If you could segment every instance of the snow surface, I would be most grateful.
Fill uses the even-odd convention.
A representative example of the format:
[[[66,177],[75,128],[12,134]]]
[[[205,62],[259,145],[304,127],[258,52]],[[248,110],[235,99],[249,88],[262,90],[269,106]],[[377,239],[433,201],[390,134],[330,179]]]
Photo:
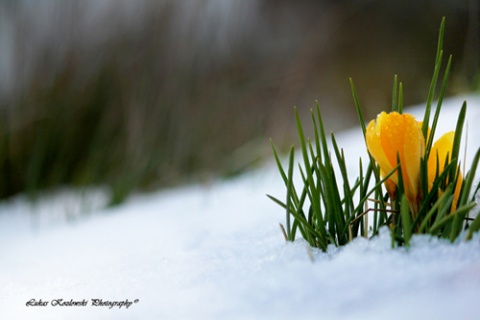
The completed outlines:
[[[326,254],[311,248],[312,262],[305,241],[285,243],[278,224],[284,222],[284,211],[266,197],[266,193],[283,198],[284,187],[273,164],[230,181],[218,181],[208,185],[193,185],[151,194],[137,195],[121,206],[109,209],[99,209],[106,199],[100,189],[88,195],[65,191],[55,195],[47,195],[33,207],[21,197],[0,204],[0,319],[480,319],[480,309],[477,304],[480,293],[480,238],[478,234],[469,242],[460,240],[453,244],[424,236],[414,236],[410,250],[391,248],[387,230],[374,240],[357,239],[343,248],[330,247]],[[468,163],[479,146],[480,95],[446,100],[438,133],[454,129],[456,117],[464,99],[469,102]],[[361,131],[357,129],[337,134],[338,144],[344,148],[354,174],[360,156],[365,155]],[[128,307],[91,306],[92,299],[133,303]],[[87,300],[87,306],[51,306],[55,299],[80,301]],[[31,299],[47,301],[47,306],[25,306]],[[408,111],[420,116],[424,110],[418,107]],[[77,214],[88,209],[90,214]]]

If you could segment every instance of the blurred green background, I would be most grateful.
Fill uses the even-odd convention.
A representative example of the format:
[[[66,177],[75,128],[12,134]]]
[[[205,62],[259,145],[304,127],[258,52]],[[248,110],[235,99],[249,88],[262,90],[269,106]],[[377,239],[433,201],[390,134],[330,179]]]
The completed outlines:
[[[24,192],[34,195],[37,191],[62,186],[107,186],[111,191],[111,203],[116,204],[124,200],[132,190],[150,190],[193,181],[201,181],[238,174],[271,157],[268,138],[284,149],[296,140],[293,113],[294,104],[308,117],[308,111],[317,99],[327,120],[327,130],[339,131],[358,124],[347,78],[353,78],[366,119],[372,118],[381,110],[389,107],[393,77],[397,73],[404,86],[404,101],[407,106],[425,101],[432,73],[441,17],[446,16],[445,52],[452,55],[454,60],[448,95],[478,89],[479,51],[479,1],[467,0],[421,1],[378,1],[194,0],[157,1],[135,0],[47,0],[43,1],[1,0],[0,8],[0,199]]]

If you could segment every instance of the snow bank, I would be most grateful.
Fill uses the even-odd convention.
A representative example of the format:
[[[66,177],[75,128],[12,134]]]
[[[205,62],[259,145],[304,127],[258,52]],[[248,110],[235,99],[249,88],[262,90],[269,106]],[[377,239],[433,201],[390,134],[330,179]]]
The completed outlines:
[[[476,235],[472,241],[453,243],[422,236],[413,237],[411,249],[392,250],[387,230],[371,241],[359,238],[344,248],[330,248],[326,254],[309,248],[303,240],[285,244],[278,223],[284,223],[283,211],[266,197],[266,193],[283,198],[284,188],[273,165],[231,181],[216,182],[209,186],[197,185],[146,195],[138,195],[120,207],[102,210],[91,208],[95,211],[81,219],[49,221],[37,218],[57,208],[40,203],[36,216],[21,199],[0,205],[0,249],[2,260],[0,267],[0,315],[4,319],[293,319],[480,319],[480,310],[476,304],[480,293],[480,236]],[[359,155],[365,154],[360,128],[336,135],[355,171]],[[469,129],[467,162],[471,160],[479,144],[480,129],[475,126],[480,116],[480,96],[469,96]],[[452,128],[463,99],[455,98],[447,101],[438,130],[439,134]],[[41,300],[47,306],[27,306]],[[73,302],[84,302],[84,306],[72,306]],[[422,110],[413,109],[413,113],[420,115]],[[71,305],[60,306],[64,301]]]

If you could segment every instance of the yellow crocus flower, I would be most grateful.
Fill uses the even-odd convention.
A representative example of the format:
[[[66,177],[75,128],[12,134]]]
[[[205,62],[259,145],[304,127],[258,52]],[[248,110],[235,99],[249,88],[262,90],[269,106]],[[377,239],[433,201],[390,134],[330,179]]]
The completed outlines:
[[[433,145],[429,155],[428,164],[428,174],[429,190],[431,190],[434,181],[436,177],[437,169],[437,162],[439,166],[438,171],[439,176],[443,172],[445,165],[445,161],[451,161],[451,157],[453,146],[455,133],[456,132],[452,131],[445,134],[436,141]],[[463,180],[461,172],[459,172],[456,186],[454,192],[454,200],[452,204],[452,211],[456,210],[456,205],[458,200]],[[438,157],[438,163],[437,160],[437,155]]]
[[[377,116],[376,120],[372,120],[369,124],[366,130],[366,141],[368,150],[379,166],[383,176],[389,174],[397,166],[399,158],[402,172],[402,177],[405,193],[411,207],[412,211],[417,212],[418,208],[419,200],[421,196],[420,179],[420,164],[425,151],[425,140],[421,128],[421,124],[411,114],[400,114],[396,112],[387,113],[383,112]],[[398,184],[398,174],[395,172],[386,183],[387,190],[391,198],[395,198],[395,191]]]
[[[425,152],[425,140],[422,131],[422,122],[417,121],[411,114],[387,113],[383,112],[368,124],[366,131],[366,140],[368,151],[380,167],[381,175],[385,176],[394,170],[400,160],[404,189],[413,214],[416,214],[421,197],[420,178],[420,164]],[[434,143],[431,149],[427,164],[428,168],[428,187],[430,192],[438,170],[439,175],[444,171],[445,162],[452,152],[455,132],[453,131],[445,134]],[[389,196],[395,200],[398,175],[396,171],[385,183]],[[462,176],[459,171],[457,183],[455,187],[452,211],[455,210],[459,196],[462,183]],[[437,171],[437,155],[439,167]]]

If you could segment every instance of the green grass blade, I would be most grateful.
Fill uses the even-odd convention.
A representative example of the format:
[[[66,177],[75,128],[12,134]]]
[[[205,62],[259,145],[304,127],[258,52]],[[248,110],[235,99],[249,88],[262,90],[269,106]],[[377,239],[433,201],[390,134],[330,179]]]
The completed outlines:
[[[473,182],[480,158],[480,149],[478,149],[471,166],[470,170],[466,176],[464,181],[463,182],[462,189],[458,205],[465,205],[468,201],[472,187]]]
[[[365,201],[367,201],[369,196],[375,191],[379,188],[381,189],[382,184],[383,184],[398,170],[400,166],[398,164],[393,170],[382,179],[378,182],[376,183],[374,187],[367,192],[363,198],[362,197],[355,211],[361,213],[363,209],[363,205]]]
[[[318,121],[318,131],[321,143],[321,148],[323,151],[323,165],[318,165],[322,176],[321,180],[324,185],[324,197],[326,208],[326,215],[328,216],[329,226],[329,231],[332,237],[336,233],[339,241],[342,243],[348,240],[348,236],[341,234],[341,230],[343,230],[345,224],[337,182],[335,175],[334,169],[331,163],[323,121],[319,105],[317,100],[316,105],[316,113]]]
[[[471,240],[473,236],[473,234],[479,230],[480,230],[480,214],[478,214],[476,218],[473,221],[470,226],[468,230],[468,234],[467,235],[466,240]]]
[[[289,184],[288,183],[287,175],[286,174],[281,163],[281,161],[279,157],[275,147],[271,139],[270,138],[270,143],[276,163],[278,169],[283,181],[284,181],[285,185]]]
[[[439,207],[441,203],[445,203],[446,198],[451,195],[451,191],[452,187],[448,187],[451,188],[442,194],[442,195],[434,204],[430,209],[423,219],[418,230],[418,233],[430,233],[430,228],[429,230],[428,225],[432,220],[433,215],[437,212]],[[415,223],[414,226],[415,228]]]
[[[331,135],[332,142],[334,149],[337,161],[339,166],[343,181],[344,189],[344,193],[345,207],[344,214],[347,219],[349,218],[350,214],[352,214],[354,210],[354,206],[352,192],[348,178],[348,174],[346,166],[345,157],[343,151],[339,149],[337,142],[333,133]]]
[[[441,61],[441,53],[443,49],[443,43],[445,28],[445,22],[446,18],[444,17],[443,16],[439,29],[439,34],[438,38],[437,47],[436,57],[435,64],[436,64]]]
[[[431,205],[432,201],[433,203],[437,197],[439,188],[440,190],[442,185],[446,180],[450,169],[456,166],[455,163],[450,163],[444,167],[444,170],[441,175],[438,175],[438,171],[430,191],[422,199],[418,215],[413,224],[414,230],[416,227],[424,217],[429,215],[427,211]],[[449,184],[449,188],[453,188],[453,184]],[[448,187],[445,190],[446,193],[448,191]],[[437,165],[437,171],[439,166]],[[428,179],[425,176],[424,179]]]
[[[357,113],[364,137],[365,138],[366,131],[366,127],[362,112],[360,106],[358,98],[353,82],[352,78],[349,78],[350,85],[353,98]]]
[[[431,235],[432,234],[436,232],[448,222],[453,219],[458,215],[461,215],[469,211],[476,206],[476,203],[470,203],[468,204],[460,207],[454,212],[446,216],[437,223],[434,224],[430,230]],[[456,236],[455,238],[451,239],[451,241],[455,240]]]
[[[401,81],[399,84],[398,107],[398,111],[401,115],[403,112],[403,86]]]
[[[339,231],[343,230],[344,223],[342,223],[343,212],[340,205],[340,201],[338,193],[338,188],[335,180],[330,177],[333,172],[332,168],[327,169],[322,164],[319,168],[323,182],[323,192],[325,204],[325,221],[328,221],[328,232],[333,238],[336,233],[339,241],[342,242],[343,238]]]
[[[295,152],[294,147],[291,147],[290,152],[289,161],[288,174],[287,181],[288,181],[287,185],[286,206],[286,223],[287,229],[286,231],[288,240],[292,241],[295,240],[291,238],[291,231],[290,212],[292,198],[294,193],[296,192],[292,191],[293,187],[293,178],[294,158],[294,154]]]
[[[318,101],[316,101],[316,112],[318,120],[318,123],[319,129],[318,129],[320,137],[321,145],[323,152],[323,160],[326,166],[330,160],[329,159],[329,154],[326,136],[323,123],[323,119],[322,118]]]
[[[287,208],[286,204],[282,202],[282,201],[271,195],[267,194],[266,196],[269,198],[274,202],[280,206],[285,209]]]
[[[271,140],[270,141],[271,147],[273,152],[276,164],[283,181],[285,185],[288,189],[288,185],[289,181],[284,169],[281,163],[281,161],[275,148]],[[299,201],[298,196],[296,192],[294,192],[290,195],[293,196],[294,202],[298,208]],[[291,148],[295,148],[292,145]]]
[[[447,216],[451,208],[451,205],[454,199],[454,197],[452,193],[453,188],[448,190],[448,193],[445,194],[445,196],[440,203],[439,209],[437,215],[435,216],[435,220],[432,226],[433,227],[440,223],[445,218],[443,217]],[[453,225],[450,223],[443,228],[443,231],[438,234],[437,235],[444,238],[448,238],[449,234],[450,236],[453,229],[454,231]],[[453,219],[455,220],[455,216]]]
[[[392,98],[392,108],[391,108],[393,112],[398,112],[398,76],[396,75],[394,75],[393,89]]]
[[[350,85],[353,98],[356,109],[357,114],[362,130],[365,140],[366,132],[366,127],[363,115],[360,106],[358,98],[353,82],[352,78],[349,78]],[[374,175],[377,182],[381,180],[379,171],[372,156],[369,153],[369,158],[371,167],[373,170]],[[377,190],[378,194],[382,194],[381,188],[381,184],[377,184]],[[381,202],[381,208],[383,209],[385,208],[385,204],[383,198],[379,199]],[[363,208],[363,203],[362,206]]]
[[[458,162],[461,143],[462,136],[463,132],[463,128],[465,120],[466,114],[466,102],[464,102],[458,117],[457,122],[452,150],[451,159],[453,161]],[[454,169],[450,170],[451,174],[450,175],[450,181],[455,181],[456,179],[457,172],[456,167]]]
[[[459,200],[457,206],[461,208],[464,207],[469,207],[473,204],[472,208],[476,205],[475,202],[469,202],[470,192],[471,194],[473,182],[480,157],[480,148],[476,154],[472,163],[470,170],[466,176],[463,182]],[[456,213],[455,218],[453,225],[453,229],[451,235],[451,242],[459,235],[462,230],[464,223],[464,218],[469,212],[469,210],[458,213],[461,209],[457,209],[455,213]]]
[[[429,90],[426,108],[422,126],[422,132],[427,140],[428,129],[431,109],[431,105],[435,91],[436,85],[438,78],[439,72],[441,65],[443,53],[443,43],[445,27],[445,17],[443,17],[440,26],[437,47],[435,65],[434,72]],[[425,154],[428,156],[428,153]],[[433,137],[433,131],[432,134]]]
[[[427,158],[430,153],[431,148],[433,144],[433,140],[435,135],[437,125],[440,114],[441,109],[443,102],[444,97],[446,90],[449,74],[451,67],[452,60],[452,56],[450,55],[444,74],[444,76],[443,81],[438,100],[437,106],[431,127],[430,136],[427,141],[425,152]]]
[[[301,147],[304,164],[306,171],[307,184],[310,189],[311,193],[311,204],[317,216],[320,216],[320,195],[318,191],[315,186],[315,183],[313,179],[313,175],[311,169],[310,171],[311,165],[309,159],[309,154],[307,150],[307,146],[304,134],[303,127],[297,110],[295,107],[295,114],[298,133],[300,140]]]
[[[320,135],[316,119],[315,118],[315,114],[312,109],[311,112],[311,116],[313,124],[314,129],[314,133],[316,150],[316,154],[317,156],[320,160],[321,162],[322,156],[322,147],[321,142]]]
[[[431,83],[427,99],[427,102],[424,117],[422,127],[422,131],[425,138],[427,140],[429,122],[430,120],[431,107],[439,74],[443,52],[441,50],[440,54],[439,59],[435,66],[434,72]]]
[[[402,198],[400,211],[401,223],[403,227],[403,236],[405,243],[407,247],[410,245],[410,240],[412,232],[411,227],[411,218],[408,201],[406,195],[403,195]]]

